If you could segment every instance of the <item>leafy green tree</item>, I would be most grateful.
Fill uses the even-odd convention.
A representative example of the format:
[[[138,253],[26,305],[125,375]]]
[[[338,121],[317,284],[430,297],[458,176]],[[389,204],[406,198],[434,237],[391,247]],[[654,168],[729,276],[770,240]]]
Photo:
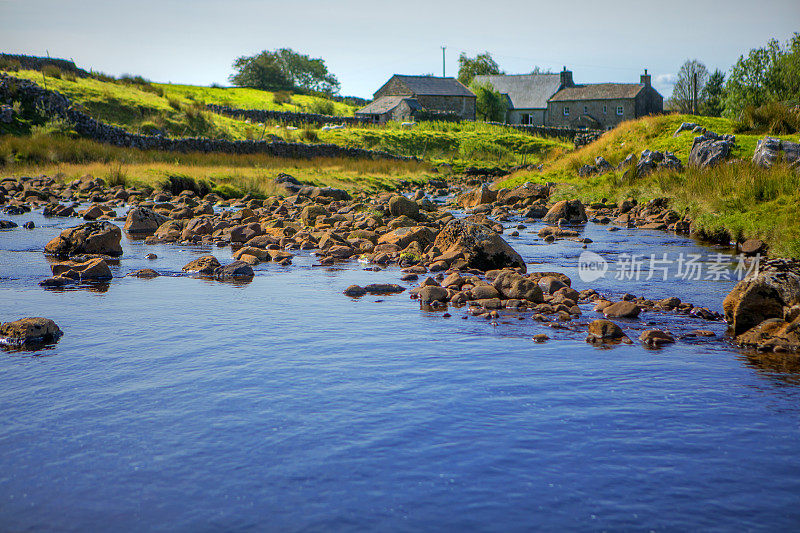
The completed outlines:
[[[708,80],[708,72],[706,67],[702,62],[696,60],[686,60],[679,70],[671,98],[672,107],[682,113],[699,114],[700,100],[700,96]]]
[[[477,55],[473,58],[468,57],[463,51],[459,57],[459,63],[458,80],[465,85],[469,86],[472,82],[473,78],[478,75],[495,75],[504,73],[500,69],[498,64],[494,60],[489,52],[485,52]]]
[[[321,93],[332,95],[338,92],[340,85],[335,76],[329,72],[322,58],[311,58],[307,55],[300,54],[286,47],[275,51],[264,51],[254,56],[243,56],[236,59],[233,64],[235,72],[229,79],[234,85],[257,88],[267,90],[296,90]]]
[[[470,88],[476,96],[476,117],[480,120],[491,122],[505,122],[506,114],[508,106],[506,97],[497,91],[488,83],[481,84],[477,83],[472,83]]]
[[[723,101],[724,99],[724,89],[725,73],[717,69],[709,76],[701,94],[701,113],[708,116],[720,117],[724,109]]]
[[[731,118],[737,118],[746,107],[759,107],[771,99],[773,81],[771,74],[781,53],[780,45],[777,40],[772,39],[765,47],[750,50],[748,56],[740,56],[736,64],[732,67],[725,85],[725,115]]]

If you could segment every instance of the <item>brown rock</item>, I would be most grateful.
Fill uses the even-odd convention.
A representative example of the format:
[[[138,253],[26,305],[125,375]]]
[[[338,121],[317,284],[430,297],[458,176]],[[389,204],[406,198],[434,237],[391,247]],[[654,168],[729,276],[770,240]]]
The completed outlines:
[[[152,269],[146,268],[147,269],[142,269],[134,271],[129,274],[131,276],[147,279],[151,279],[160,276],[160,274]]]
[[[525,277],[514,271],[503,271],[493,280],[493,285],[505,299],[514,299],[525,300],[529,302],[539,303],[543,302],[543,295],[542,290],[537,283]]]
[[[30,344],[54,342],[64,334],[53,320],[41,317],[27,317],[11,322],[0,324],[0,345],[4,345],[18,347]]]
[[[644,344],[651,347],[658,347],[664,344],[672,343],[676,342],[673,336],[659,329],[649,329],[644,331],[643,331],[639,338],[640,341]]]
[[[600,319],[592,322],[588,325],[588,331],[587,342],[600,342],[621,340],[626,336],[621,328],[616,324],[607,320]]]
[[[133,234],[153,234],[168,218],[150,209],[142,207],[133,207],[128,213],[123,229],[127,232]]]
[[[621,301],[611,304],[603,309],[603,313],[606,318],[637,318],[640,312],[640,308],[632,302],[626,301]]]
[[[358,285],[351,285],[346,289],[342,292],[347,296],[354,297],[360,297],[366,295],[367,291],[362,287]]]
[[[214,271],[221,265],[215,256],[211,255],[204,255],[192,261],[183,267],[182,270],[188,272],[195,272],[204,275],[213,275]]]
[[[451,252],[462,253],[468,267],[482,270],[501,269],[507,267],[519,267],[523,272],[527,269],[522,257],[495,232],[481,225],[463,220],[453,220],[444,227],[436,238],[434,246],[446,253]]]
[[[66,275],[70,271],[76,272],[81,280],[107,280],[113,278],[112,273],[108,265],[105,260],[99,258],[95,258],[82,262],[68,261],[51,265],[51,269],[54,276]]]
[[[572,223],[582,223],[588,220],[584,207],[581,201],[577,200],[563,200],[558,202],[551,207],[543,219],[544,222],[551,223],[557,223],[560,219],[564,219]]]
[[[67,257],[84,254],[98,254],[116,257],[122,255],[121,238],[121,230],[115,225],[106,221],[87,222],[79,226],[62,231],[60,235],[51,240],[45,247],[45,253],[62,257]]]
[[[417,293],[421,303],[426,304],[436,301],[441,302],[446,302],[448,299],[448,292],[445,288],[431,285],[428,285],[421,288]]]
[[[770,318],[784,318],[784,307],[800,303],[800,276],[791,272],[763,272],[755,276],[740,281],[728,295],[723,302],[725,318],[732,327],[734,335],[739,335]]]

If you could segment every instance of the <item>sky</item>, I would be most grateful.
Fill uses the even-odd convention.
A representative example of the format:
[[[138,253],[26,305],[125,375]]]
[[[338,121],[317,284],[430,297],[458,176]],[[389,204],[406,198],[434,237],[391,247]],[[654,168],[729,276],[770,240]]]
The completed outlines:
[[[590,1],[486,0],[383,2],[379,0],[267,0],[137,0],[129,3],[104,0],[0,0],[0,51],[73,59],[78,66],[114,75],[137,74],[154,81],[206,85],[214,83],[227,85],[235,57],[286,47],[324,60],[341,84],[341,94],[368,98],[393,74],[442,74],[442,46],[446,46],[444,71],[449,77],[457,74],[459,53],[471,56],[488,50],[506,73],[527,73],[535,66],[558,72],[565,66],[572,71],[575,83],[636,82],[645,67],[653,77],[653,86],[668,98],[678,69],[686,59],[699,59],[711,70],[728,70],[740,56],[774,38],[784,42],[800,29],[800,0],[676,0],[654,3],[644,0]]]

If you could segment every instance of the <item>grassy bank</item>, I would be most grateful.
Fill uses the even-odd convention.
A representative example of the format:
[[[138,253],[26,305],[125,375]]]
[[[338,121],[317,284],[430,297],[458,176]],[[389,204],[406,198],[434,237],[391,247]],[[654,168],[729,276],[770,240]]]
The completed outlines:
[[[634,181],[623,180],[622,172],[616,171],[587,178],[577,177],[577,171],[582,165],[593,163],[596,156],[602,155],[615,166],[630,153],[638,154],[644,149],[673,151],[685,164],[695,134],[685,132],[674,138],[673,133],[682,122],[696,122],[718,133],[731,133],[734,125],[726,119],[680,115],[645,118],[622,124],[594,143],[570,154],[547,161],[541,173],[519,172],[499,182],[498,187],[511,187],[527,182],[557,182],[556,198],[580,198],[586,201],[636,199],[641,202],[657,197],[672,197],[674,208],[681,213],[687,212],[699,227],[708,230],[727,229],[735,239],[756,237],[765,240],[776,254],[800,257],[800,181],[798,173],[781,165],[769,170],[756,167],[750,163],[757,142],[763,135],[737,134],[733,158],[739,161],[707,170],[689,168],[682,172],[660,171]],[[797,136],[788,136],[792,140],[797,141]]]
[[[327,111],[341,115],[352,115],[354,108],[348,105],[312,96],[294,95],[290,96],[291,103],[275,103],[275,93],[253,89],[237,88],[216,88],[195,86],[123,81],[106,78],[81,78],[51,71],[49,76],[42,72],[21,70],[9,73],[16,77],[32,80],[41,86],[64,94],[80,109],[98,120],[121,127],[131,132],[148,134],[159,133],[177,137],[196,136],[236,140],[260,138],[264,133],[264,127],[207,111],[204,105],[213,104],[252,109],[272,109],[282,111]]]
[[[342,188],[352,192],[373,192],[393,188],[401,181],[423,182],[430,178],[430,167],[426,163],[339,158],[287,159],[258,154],[239,155],[218,153],[182,153],[139,150],[115,147],[88,140],[49,135],[21,136],[0,136],[0,172],[7,176],[59,175],[68,181],[87,174],[106,179],[109,183],[158,188],[168,181],[170,176],[188,177],[198,182],[204,181],[217,192],[225,196],[239,196],[248,193],[263,197],[284,192],[274,186],[274,180],[281,171],[290,174],[298,179],[315,185]]]
[[[434,163],[448,163],[459,169],[468,166],[509,166],[538,163],[549,157],[554,157],[573,148],[572,144],[560,140],[535,136],[510,128],[474,122],[455,123],[447,122],[422,122],[412,129],[405,129],[395,121],[382,126],[364,126],[318,133],[323,141],[351,147],[383,150],[402,155],[415,156],[429,160]]]

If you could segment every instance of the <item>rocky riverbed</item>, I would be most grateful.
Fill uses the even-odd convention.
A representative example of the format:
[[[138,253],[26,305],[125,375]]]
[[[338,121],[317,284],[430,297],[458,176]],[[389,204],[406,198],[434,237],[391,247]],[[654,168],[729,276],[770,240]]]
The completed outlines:
[[[5,212],[20,216],[33,209],[48,217],[84,219],[51,239],[41,251],[50,258],[52,276],[38,281],[47,290],[89,283],[114,283],[110,264],[126,260],[121,245],[122,233],[146,243],[172,243],[178,246],[230,247],[233,261],[223,265],[214,255],[204,255],[183,266],[185,275],[244,284],[257,275],[253,268],[265,262],[290,267],[296,253],[311,253],[317,266],[351,265],[379,271],[393,264],[401,269],[403,285],[388,282],[341,288],[348,297],[405,292],[423,307],[452,316],[448,310],[464,309],[461,318],[478,317],[495,325],[507,318],[527,320],[586,337],[586,341],[600,346],[638,341],[649,347],[720,337],[703,324],[724,319],[714,306],[694,305],[679,293],[665,296],[603,293],[590,285],[575,289],[572,278],[562,272],[539,271],[511,246],[532,224],[538,224],[534,240],[542,246],[565,240],[589,251],[594,241],[583,234],[587,222],[613,231],[639,229],[689,234],[692,222],[669,208],[667,199],[656,199],[643,206],[632,201],[586,205],[577,200],[550,202],[550,186],[528,184],[509,190],[494,191],[474,178],[452,183],[433,181],[422,187],[353,198],[343,190],[307,186],[286,174],[275,180],[286,188],[288,197],[224,199],[210,193],[201,197],[189,187],[181,191],[159,192],[107,186],[102,180],[87,177],[66,185],[47,178],[0,180],[0,197]],[[795,262],[765,262],[766,273],[756,271],[765,247],[760,241],[747,241],[739,247],[740,277],[749,274],[725,300],[725,318],[730,322],[733,342],[764,351],[797,352],[797,326],[800,313],[800,285]],[[658,315],[683,317],[670,331],[653,326]],[[129,272],[129,276],[151,279],[160,275],[157,269],[145,268]],[[547,333],[530,333],[539,343],[549,339]],[[5,222],[8,231],[26,231],[11,221]],[[733,270],[736,257],[730,256],[727,264],[715,267]],[[726,236],[701,236],[727,245]],[[20,340],[8,335],[8,343],[19,344]],[[616,273],[632,277],[632,271]],[[623,327],[612,321],[624,319]]]

